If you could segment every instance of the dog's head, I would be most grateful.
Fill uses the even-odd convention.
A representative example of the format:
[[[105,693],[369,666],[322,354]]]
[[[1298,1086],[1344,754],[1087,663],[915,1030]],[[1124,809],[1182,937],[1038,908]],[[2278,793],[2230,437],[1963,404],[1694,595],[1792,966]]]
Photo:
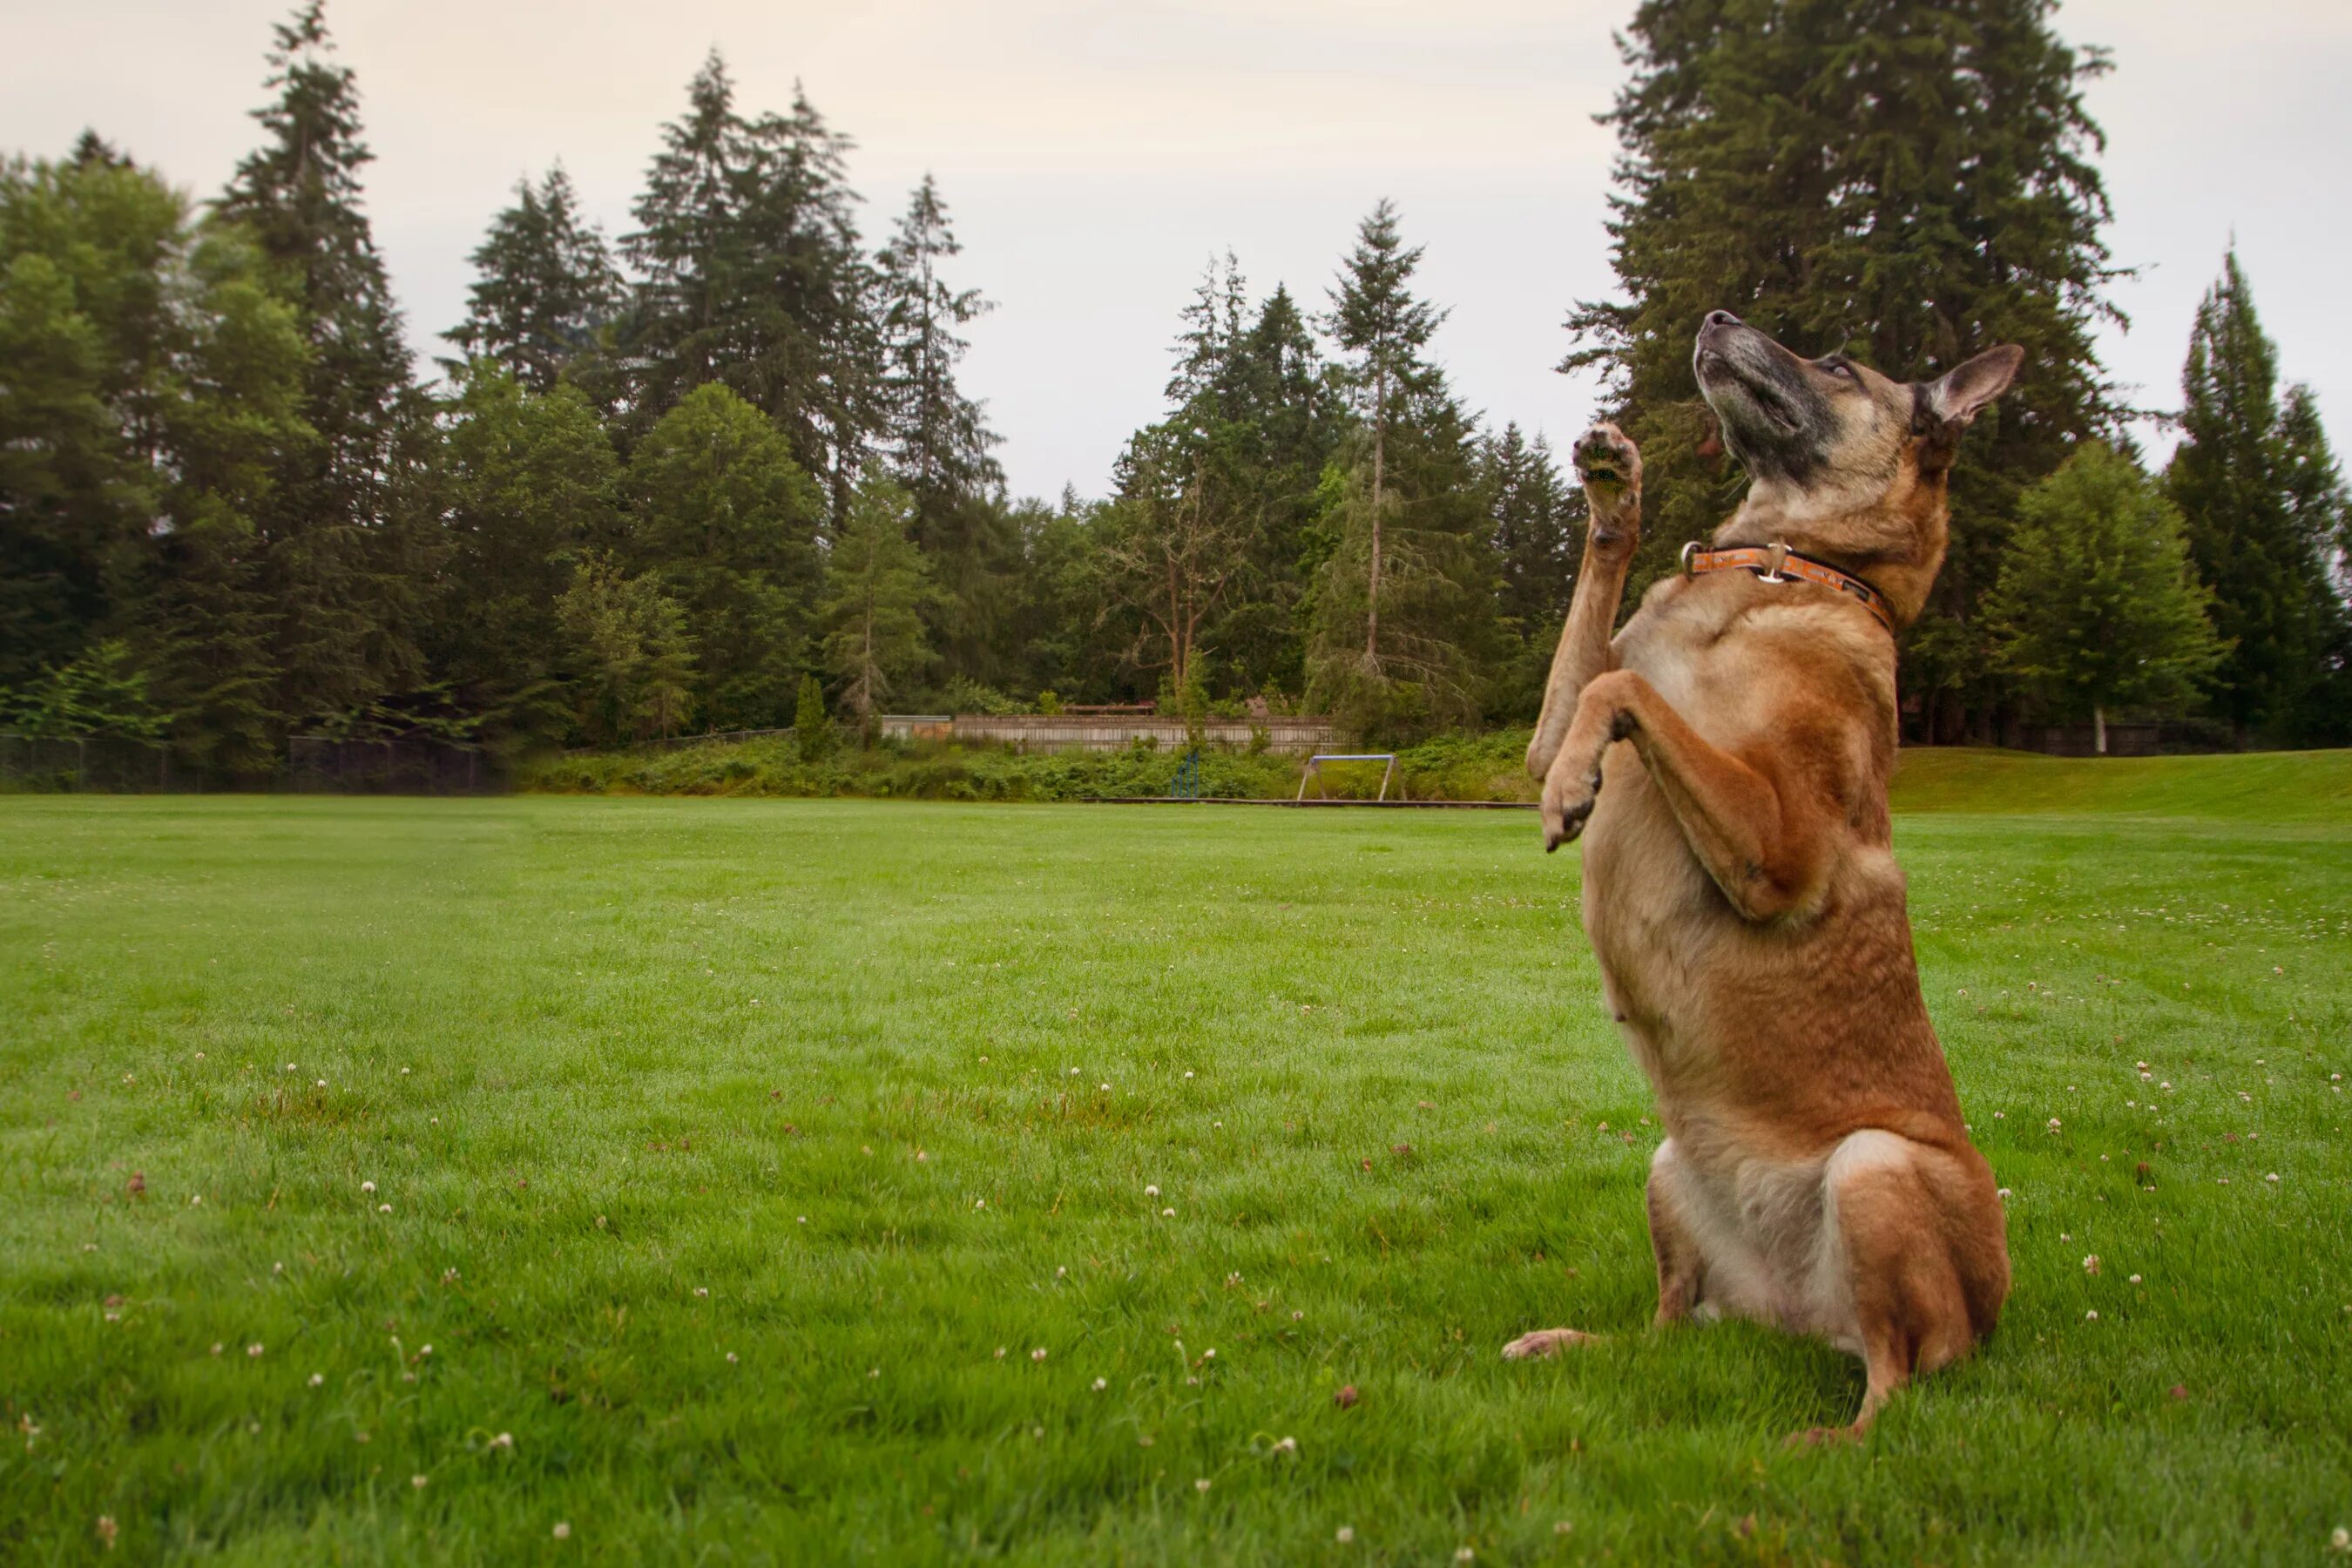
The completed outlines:
[[[1718,542],[1769,542],[1775,538],[1864,575],[1889,597],[1903,622],[1916,617],[1944,557],[1948,534],[1947,483],[1961,433],[1979,413],[2010,385],[2024,358],[2021,347],[2007,345],[1989,350],[1930,383],[1898,383],[1838,353],[1807,360],[1724,310],[1710,312],[1698,335],[1694,362],[1699,389],[1719,422],[1725,445],[1751,475],[1751,491],[1740,512],[1717,535]]]

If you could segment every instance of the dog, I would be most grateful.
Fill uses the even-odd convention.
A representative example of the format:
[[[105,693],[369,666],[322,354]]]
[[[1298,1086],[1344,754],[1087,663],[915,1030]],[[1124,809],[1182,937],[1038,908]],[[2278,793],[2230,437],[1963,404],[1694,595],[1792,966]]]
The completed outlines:
[[[1591,504],[1586,552],[1528,752],[1548,849],[1583,837],[1583,917],[1612,1014],[1654,1089],[1666,1134],[1651,1161],[1646,1206],[1659,1287],[1654,1325],[1737,1316],[1822,1340],[1864,1362],[1867,1386],[1852,1425],[1791,1438],[1859,1437],[1898,1388],[1963,1356],[1993,1330],[2011,1282],[2002,1207],[1989,1164],[1973,1145],[1919,986],[1902,874],[1892,854],[1887,785],[1897,751],[1896,633],[1918,616],[1948,549],[1948,479],[1964,429],[2016,376],[2023,350],[1996,347],[1922,384],[1900,384],[1840,353],[1807,360],[1725,310],[1706,317],[1694,352],[1698,387],[1751,482],[1738,510],[1611,636],[1640,528],[1641,460],[1635,444],[1605,422],[1578,440],[1571,456]],[[1506,1357],[1548,1356],[1591,1337],[1558,1328],[1514,1339]]]

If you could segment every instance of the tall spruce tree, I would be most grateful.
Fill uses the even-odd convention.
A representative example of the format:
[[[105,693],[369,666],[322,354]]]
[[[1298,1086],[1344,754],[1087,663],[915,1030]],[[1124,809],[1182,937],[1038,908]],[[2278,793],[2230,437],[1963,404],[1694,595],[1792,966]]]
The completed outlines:
[[[785,433],[799,466],[828,485],[835,516],[842,514],[879,421],[871,269],[860,248],[844,162],[852,142],[831,129],[803,95],[788,115],[739,113],[724,61],[714,50],[689,86],[688,113],[667,126],[634,213],[640,227],[622,240],[622,252],[640,273],[635,299],[618,331],[618,349],[595,377],[605,396],[619,403],[625,434],[641,436],[697,386],[719,380],[769,416]]]
[[[1802,353],[1848,352],[1894,377],[1921,380],[1993,343],[2022,343],[2026,366],[2008,397],[1977,422],[1952,483],[1952,547],[1931,605],[1906,644],[1904,687],[1926,699],[1929,729],[1942,738],[1987,733],[2007,692],[1978,603],[1993,580],[2009,518],[2022,489],[2055,468],[2080,437],[2111,431],[2117,414],[2093,354],[2092,331],[2114,312],[2102,293],[2112,274],[2100,237],[2109,206],[2093,158],[2105,143],[2081,97],[2106,57],[2068,47],[2052,29],[2054,0],[1965,0],[1933,5],[1872,0],[1643,0],[1620,43],[1631,76],[1608,115],[1622,147],[1610,230],[1622,301],[1580,304],[1568,319],[1577,344],[1562,367],[1604,369],[1613,413],[1643,447],[1650,500],[1636,581],[1670,570],[1681,544],[1711,530],[1734,506],[1742,478],[1724,458],[1689,368],[1694,333],[1707,310],[1727,307]]]
[[[2199,574],[2213,589],[2215,628],[2233,646],[2215,676],[2215,707],[2243,739],[2297,744],[2342,731],[2344,717],[2332,711],[2331,657],[2340,658],[2342,606],[2331,580],[2327,521],[2310,506],[2315,479],[2329,460],[2307,393],[2292,425],[2279,400],[2275,348],[2262,328],[2243,270],[2233,249],[2225,258],[2222,274],[2200,302],[2183,374],[2182,436],[2166,476],[2168,493],[2187,519],[2189,545]]]
[[[571,180],[559,163],[534,185],[526,178],[515,185],[515,203],[499,214],[471,259],[478,277],[470,288],[467,318],[446,334],[463,358],[444,363],[455,372],[477,358],[490,361],[533,394],[547,395],[568,364],[591,346],[597,331],[618,313],[626,293],[601,230],[583,217]]]
[[[1362,734],[1396,738],[1476,722],[1484,710],[1496,644],[1495,567],[1478,483],[1475,421],[1422,352],[1446,312],[1412,296],[1410,285],[1422,251],[1402,246],[1395,208],[1385,199],[1363,220],[1335,289],[1325,327],[1345,356],[1341,379],[1356,408],[1357,426],[1324,474],[1318,524],[1322,557],[1308,602],[1307,700],[1333,710]]]
[[[354,73],[333,61],[320,0],[310,0],[276,31],[266,87],[277,96],[254,114],[268,134],[263,145],[241,162],[214,212],[253,236],[279,294],[294,307],[310,349],[299,416],[310,437],[285,447],[255,523],[266,551],[266,582],[273,599],[280,710],[294,719],[338,719],[367,709],[417,673],[419,661],[404,623],[422,572],[419,532],[395,504],[393,485],[414,454],[402,426],[421,424],[399,318],[362,202],[360,173],[373,157],[362,141]]]
[[[890,473],[916,507],[912,531],[941,588],[922,605],[929,638],[945,657],[949,677],[987,681],[1000,674],[994,647],[1007,596],[1004,577],[1018,550],[1013,529],[1001,500],[1003,473],[991,450],[999,438],[987,428],[982,405],[961,394],[955,373],[969,345],[960,331],[993,307],[978,290],[952,288],[941,269],[962,251],[935,181],[926,174],[877,259],[876,294],[881,358],[879,385]]]
[[[1348,384],[1369,439],[1369,464],[1363,521],[1365,550],[1362,674],[1372,681],[1381,679],[1381,618],[1388,486],[1388,446],[1398,411],[1429,379],[1421,352],[1447,313],[1412,296],[1409,283],[1422,256],[1422,247],[1403,247],[1394,204],[1383,198],[1360,225],[1356,245],[1331,292],[1331,308],[1324,327],[1349,359]]]

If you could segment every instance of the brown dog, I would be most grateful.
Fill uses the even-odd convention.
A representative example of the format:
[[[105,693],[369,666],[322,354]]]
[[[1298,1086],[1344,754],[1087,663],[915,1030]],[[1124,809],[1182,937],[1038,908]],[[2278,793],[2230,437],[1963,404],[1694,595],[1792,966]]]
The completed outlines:
[[[1696,340],[1697,381],[1752,487],[1707,553],[1651,589],[1621,634],[1610,636],[1640,524],[1640,455],[1613,426],[1597,426],[1574,450],[1591,508],[1587,550],[1528,762],[1539,778],[1548,848],[1584,835],[1584,917],[1611,1009],[1654,1090],[1668,1135],[1653,1157],[1647,1205],[1660,1289],[1656,1323],[1729,1314],[1818,1337],[1865,1361],[1868,1388],[1849,1434],[1859,1435],[1906,1379],[1953,1362],[1992,1329],[2010,1284],[2003,1213],[1988,1164],[1971,1144],[1920,990],[1886,803],[1897,738],[1895,629],[1916,616],[1947,552],[1947,478],[1963,427],[2009,384],[2024,356],[2014,345],[1993,349],[1927,384],[1899,384],[1838,354],[1808,361],[1719,310]],[[1549,1329],[1512,1342],[1507,1358],[1548,1354],[1587,1336]]]

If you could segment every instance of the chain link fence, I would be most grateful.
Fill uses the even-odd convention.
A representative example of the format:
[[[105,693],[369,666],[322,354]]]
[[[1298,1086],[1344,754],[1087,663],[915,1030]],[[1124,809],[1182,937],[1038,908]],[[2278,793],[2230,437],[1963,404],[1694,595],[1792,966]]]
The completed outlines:
[[[265,779],[209,777],[175,756],[169,744],[119,736],[38,737],[0,732],[0,788],[19,792],[137,793],[200,793],[207,789],[259,788],[310,793],[439,795],[497,794],[506,786],[506,770],[478,748],[433,739],[346,740],[296,736],[289,741],[285,767]]]

